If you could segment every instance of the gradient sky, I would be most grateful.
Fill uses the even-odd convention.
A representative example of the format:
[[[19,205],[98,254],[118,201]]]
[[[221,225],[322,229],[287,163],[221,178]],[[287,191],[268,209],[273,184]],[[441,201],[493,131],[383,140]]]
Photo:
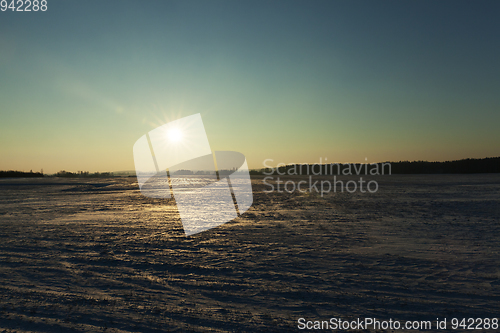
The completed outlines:
[[[390,160],[443,160],[500,156],[500,1],[305,1],[98,1],[48,0],[47,12],[0,12],[0,169],[31,170],[52,173],[60,170],[117,171],[134,169],[132,146],[143,134],[168,121],[201,112],[212,150],[234,150],[245,154],[250,168],[261,168],[266,158],[276,162],[319,162],[320,157],[331,162],[374,162]]]

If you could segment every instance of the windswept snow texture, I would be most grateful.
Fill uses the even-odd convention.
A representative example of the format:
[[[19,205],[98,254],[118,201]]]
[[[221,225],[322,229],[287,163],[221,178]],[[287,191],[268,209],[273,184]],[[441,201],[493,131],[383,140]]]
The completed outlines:
[[[297,319],[328,320],[333,317],[348,319],[371,317],[381,320],[434,320],[438,318],[500,318],[500,175],[479,175],[379,176],[379,191],[375,193],[331,193],[323,197],[313,193],[264,193],[263,177],[253,177],[254,204],[248,211],[233,221],[193,236],[185,237],[174,199],[151,199],[140,194],[136,178],[117,178],[93,180],[65,179],[5,179],[0,182],[0,330],[22,332],[276,332],[297,331]]]

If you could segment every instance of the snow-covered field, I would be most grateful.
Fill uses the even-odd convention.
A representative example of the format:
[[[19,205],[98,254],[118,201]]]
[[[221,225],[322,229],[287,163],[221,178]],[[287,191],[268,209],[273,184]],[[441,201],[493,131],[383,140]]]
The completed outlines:
[[[266,188],[260,176],[253,177],[254,205],[243,216],[220,227],[186,238],[173,200],[147,198],[141,195],[134,178],[94,179],[0,179],[0,327],[7,332],[185,332],[276,332],[297,331],[298,318],[309,320],[349,319],[371,317],[381,320],[429,320],[459,318],[500,318],[500,174],[478,175],[398,175],[378,177],[379,189],[378,193],[331,193],[323,197],[308,193],[263,193]]]

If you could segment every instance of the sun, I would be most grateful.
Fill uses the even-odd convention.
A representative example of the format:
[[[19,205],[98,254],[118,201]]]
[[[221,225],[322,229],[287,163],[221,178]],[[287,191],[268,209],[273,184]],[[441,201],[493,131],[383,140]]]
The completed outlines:
[[[178,142],[182,140],[183,135],[181,130],[177,128],[170,128],[166,134],[170,142]]]

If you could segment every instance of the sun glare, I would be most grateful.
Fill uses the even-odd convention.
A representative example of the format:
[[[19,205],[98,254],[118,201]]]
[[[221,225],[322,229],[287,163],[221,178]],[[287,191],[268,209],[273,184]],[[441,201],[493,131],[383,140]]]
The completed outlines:
[[[176,128],[172,128],[168,130],[167,134],[169,141],[174,142],[179,142],[182,138],[182,132],[180,129]]]

